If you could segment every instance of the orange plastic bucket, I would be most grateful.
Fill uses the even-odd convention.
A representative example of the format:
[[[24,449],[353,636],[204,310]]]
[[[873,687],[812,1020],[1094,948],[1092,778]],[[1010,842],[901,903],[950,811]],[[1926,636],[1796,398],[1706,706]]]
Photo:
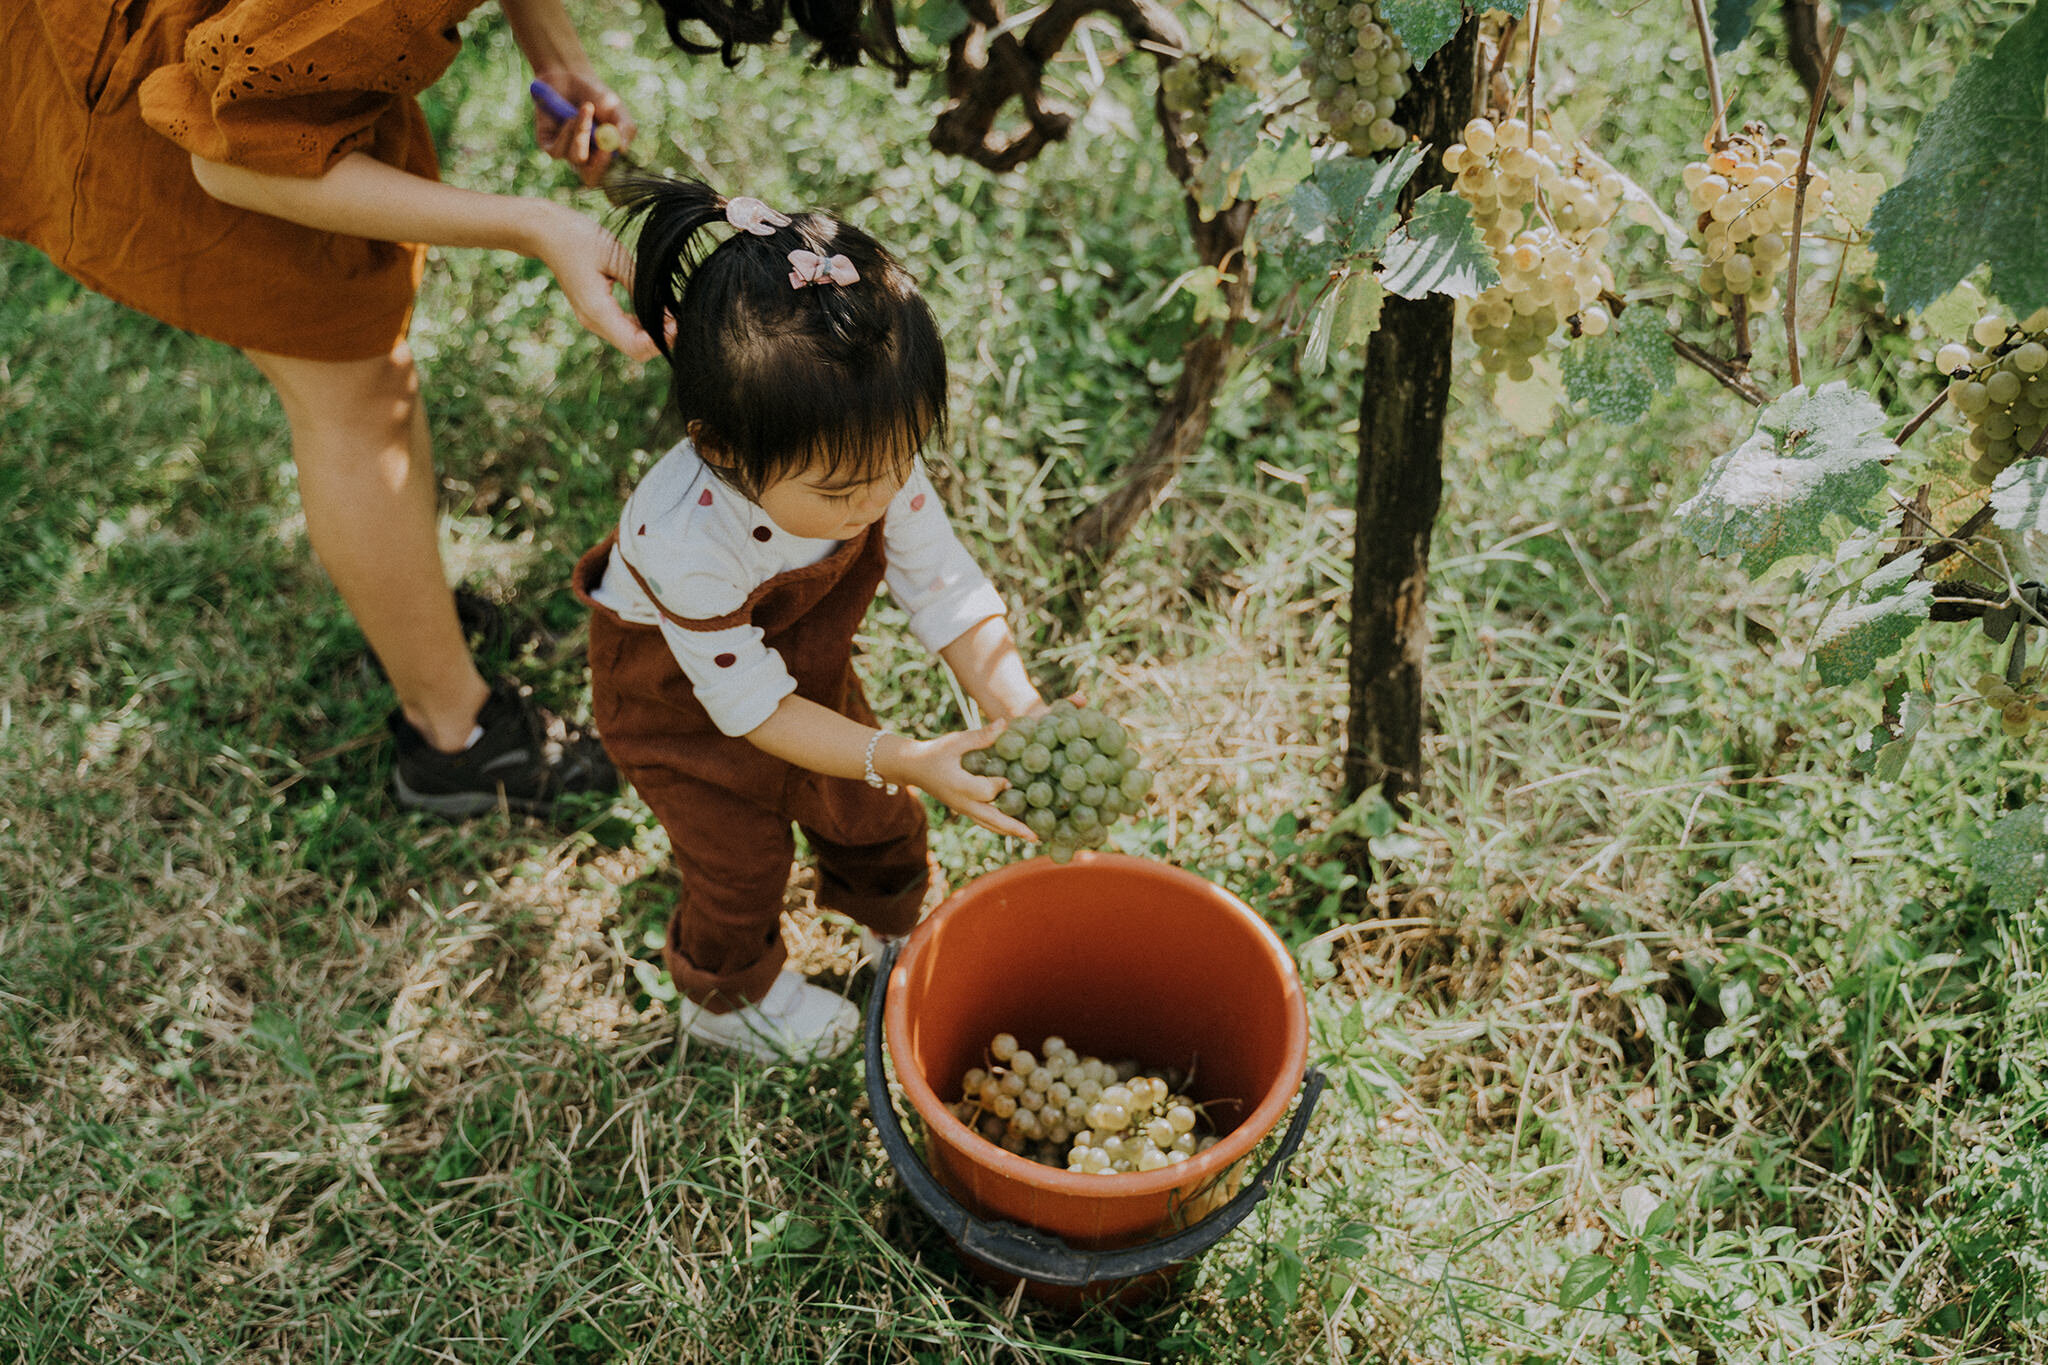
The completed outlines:
[[[1324,1081],[1306,1068],[1307,1011],[1291,955],[1273,930],[1237,897],[1198,876],[1157,862],[1116,854],[1082,853],[1063,866],[1042,858],[1011,865],[963,886],[901,945],[889,944],[879,965],[867,1020],[867,1085],[877,1129],[910,1195],[945,1230],[976,1269],[1052,1304],[1136,1297],[1153,1292],[1250,1213],[1296,1151]],[[949,1106],[969,1068],[987,1064],[986,1047],[1002,1031],[1032,1045],[1055,1033],[1082,1053],[1192,1070],[1189,1088],[1220,1138],[1213,1147],[1180,1164],[1135,1174],[1085,1174],[1044,1166],[990,1143],[956,1117]],[[924,1126],[922,1162],[897,1121],[882,1062],[883,1033],[898,1083]],[[1274,1129],[1299,1092],[1302,1101],[1279,1147],[1263,1168],[1245,1180],[1252,1150]]]

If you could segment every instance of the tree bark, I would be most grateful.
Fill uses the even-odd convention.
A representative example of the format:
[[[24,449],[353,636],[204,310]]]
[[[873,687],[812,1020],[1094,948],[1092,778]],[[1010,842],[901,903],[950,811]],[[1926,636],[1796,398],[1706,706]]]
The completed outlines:
[[[1426,593],[1430,543],[1442,489],[1441,448],[1450,381],[1454,303],[1447,296],[1427,295],[1415,301],[1390,296],[1367,347],[1362,383],[1349,651],[1349,715],[1343,779],[1348,800],[1376,786],[1400,809],[1422,785],[1423,682],[1428,640]],[[1426,63],[1395,116],[1423,142],[1428,158],[1404,193],[1403,209],[1428,188],[1449,185],[1440,152],[1457,139],[1476,108],[1478,20],[1468,17],[1455,36]]]
[[[1212,419],[1214,397],[1227,376],[1239,349],[1232,335],[1234,323],[1243,316],[1249,298],[1252,267],[1242,250],[1254,205],[1236,202],[1209,220],[1201,219],[1192,190],[1187,195],[1187,211],[1199,260],[1232,275],[1223,288],[1230,317],[1197,333],[1183,346],[1181,374],[1140,452],[1121,470],[1118,484],[1071,523],[1064,538],[1067,552],[1086,561],[1088,576],[1109,559],[1130,531],[1164,496],[1181,469],[1199,453]]]

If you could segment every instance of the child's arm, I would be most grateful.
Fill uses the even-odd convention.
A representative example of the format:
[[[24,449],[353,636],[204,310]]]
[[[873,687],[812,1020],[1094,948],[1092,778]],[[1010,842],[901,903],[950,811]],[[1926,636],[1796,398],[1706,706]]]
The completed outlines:
[[[1036,836],[1021,822],[1000,812],[991,802],[1009,784],[1004,780],[970,774],[959,763],[963,753],[990,745],[1003,728],[1000,721],[979,730],[958,732],[933,740],[918,740],[885,731],[874,749],[874,771],[886,781],[919,787],[950,808],[995,832],[1036,842]],[[868,746],[878,731],[794,694],[784,697],[770,718],[744,736],[758,748],[794,765],[832,777],[863,780]]]
[[[1004,720],[1040,713],[1048,707],[1029,679],[1013,637],[1003,617],[993,615],[974,624],[938,652],[964,688],[988,717]]]
[[[656,346],[619,304],[611,288],[630,279],[630,259],[622,246],[596,221],[571,208],[542,199],[477,192],[420,177],[360,153],[350,153],[316,179],[272,174],[193,157],[193,171],[203,190],[224,203],[318,229],[379,240],[504,249],[541,259],[554,273],[583,326],[636,359],[651,358]]]

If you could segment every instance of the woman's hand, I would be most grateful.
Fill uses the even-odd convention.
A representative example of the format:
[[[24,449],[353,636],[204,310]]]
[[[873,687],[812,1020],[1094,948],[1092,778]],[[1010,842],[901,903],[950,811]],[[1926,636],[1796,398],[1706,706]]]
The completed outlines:
[[[537,230],[531,253],[548,265],[582,325],[635,360],[646,361],[659,353],[654,341],[618,301],[614,286],[631,287],[632,259],[625,247],[596,221],[566,206],[552,206]]]
[[[617,151],[630,146],[638,126],[626,111],[618,95],[593,76],[565,70],[547,70],[534,73],[578,109],[575,119],[562,120],[535,104],[535,134],[537,143],[552,157],[568,161],[586,187],[598,185]],[[596,134],[600,125],[615,129],[617,141],[608,149]]]
[[[959,732],[926,742],[893,735],[886,737],[893,742],[876,754],[876,770],[889,779],[924,790],[949,808],[996,833],[1037,843],[1037,836],[1020,821],[999,811],[992,802],[1010,785],[1005,779],[971,774],[960,763],[964,753],[991,746],[1006,724],[1000,721],[977,730]]]

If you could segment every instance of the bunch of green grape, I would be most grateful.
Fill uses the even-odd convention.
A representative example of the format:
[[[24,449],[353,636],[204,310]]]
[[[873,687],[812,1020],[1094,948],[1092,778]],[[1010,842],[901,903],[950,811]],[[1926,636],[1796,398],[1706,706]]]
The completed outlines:
[[[1783,136],[1771,136],[1764,124],[1750,123],[1702,160],[1684,167],[1682,207],[1697,211],[1692,234],[1706,257],[1698,283],[1716,314],[1728,316],[1739,296],[1750,313],[1764,312],[1777,305],[1776,278],[1790,261],[1799,151]],[[1829,178],[1809,163],[1804,222],[1833,207]]]
[[[1973,347],[1956,342],[1942,346],[1935,356],[1936,369],[1951,377],[1950,400],[1971,426],[1966,441],[1974,460],[1968,471],[1973,481],[1988,487],[2002,471],[2030,453],[2048,429],[2048,309],[2041,309],[2019,324],[1993,313],[1980,318],[1971,328]]]
[[[1601,298],[1616,282],[1603,255],[1611,239],[1610,227],[1627,188],[1620,174],[1581,148],[1570,147],[1516,116],[1497,124],[1482,116],[1467,123],[1461,138],[1442,153],[1442,165],[1455,176],[1452,189],[1471,206],[1474,221],[1495,257],[1501,280],[1473,300],[1465,312],[1482,368],[1520,381],[1533,377],[1533,359],[1548,348],[1553,334],[1570,318],[1578,335],[1605,333],[1612,319]]]
[[[1383,20],[1377,0],[1294,0],[1297,38],[1303,49],[1301,66],[1320,119],[1354,156],[1366,156],[1400,146],[1407,140],[1407,131],[1393,120],[1394,106],[1410,88],[1412,59],[1400,38]]]
[[[992,1064],[967,1070],[954,1114],[988,1141],[1037,1162],[1083,1173],[1109,1174],[1151,1170],[1180,1163],[1215,1144],[1199,1106],[1179,1090],[1185,1081],[1169,1071],[1143,1071],[1135,1061],[1110,1062],[1077,1053],[1059,1036],[1046,1036],[1037,1054],[1021,1046],[1013,1034],[998,1033],[987,1048]]]
[[[1262,53],[1250,48],[1234,48],[1221,52],[1195,55],[1168,65],[1161,75],[1161,93],[1167,107],[1181,114],[1184,128],[1198,138],[1206,135],[1209,110],[1215,99],[1233,84],[1255,88]]]
[[[1069,861],[1078,849],[1103,846],[1112,820],[1140,810],[1153,782],[1121,724],[1098,710],[1061,699],[1043,715],[1012,720],[990,748],[967,752],[961,762],[969,772],[1006,778],[1009,785],[994,802],[999,810],[1026,824],[1040,839],[1042,848],[1057,864]]]

